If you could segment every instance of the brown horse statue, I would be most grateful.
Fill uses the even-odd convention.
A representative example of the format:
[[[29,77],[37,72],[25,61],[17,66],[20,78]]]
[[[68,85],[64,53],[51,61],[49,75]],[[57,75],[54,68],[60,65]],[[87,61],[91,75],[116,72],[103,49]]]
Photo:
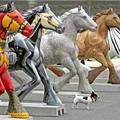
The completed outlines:
[[[113,64],[110,59],[108,54],[109,48],[109,44],[107,42],[108,29],[111,27],[115,27],[120,28],[120,20],[118,16],[113,10],[112,8],[108,9],[104,10],[99,13],[98,12],[94,18],[93,18],[96,22],[98,26],[97,30],[94,32],[92,32],[88,30],[86,30],[79,34],[78,32],[77,40],[77,44],[80,52],[79,53],[79,59],[84,59],[93,58],[95,59],[102,64],[101,66],[95,69],[90,71],[88,77],[90,83],[92,83],[96,78],[99,74],[107,68],[109,69],[109,78],[108,83],[116,84],[120,84],[120,78],[118,77]],[[51,65],[47,67],[51,69],[55,72],[54,73],[61,75],[65,73],[64,72],[59,70],[55,68],[51,66]]]

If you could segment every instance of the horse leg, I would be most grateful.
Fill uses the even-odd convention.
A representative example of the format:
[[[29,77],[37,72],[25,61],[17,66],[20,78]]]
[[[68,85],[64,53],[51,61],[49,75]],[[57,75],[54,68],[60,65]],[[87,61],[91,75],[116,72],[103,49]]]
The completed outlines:
[[[90,85],[88,81],[89,80],[85,78],[88,76],[88,69],[85,69],[82,64],[83,63],[79,63],[81,62],[77,59],[76,58],[73,62],[77,71],[78,77],[79,75],[79,80],[78,91],[81,92],[88,93],[92,93],[92,91],[94,91]]]
[[[95,59],[103,65],[95,69],[90,71],[88,77],[89,83],[92,84],[98,75],[107,68],[108,68],[108,65],[105,57],[103,53],[99,53],[95,56],[94,57]]]
[[[62,105],[62,102],[61,101],[53,89],[52,84],[51,86],[50,81],[46,72],[44,65],[41,63],[37,66],[38,73],[41,78],[41,80],[44,86],[44,95],[43,102],[47,103],[49,105],[54,105],[54,106],[58,105]]]
[[[27,58],[31,55],[31,51],[35,48],[32,46],[29,50],[29,46],[30,42],[27,40],[25,41],[23,37],[24,36],[19,35],[21,34],[16,34],[15,37],[15,41],[16,45],[18,45],[20,47],[24,48],[26,52],[25,52],[22,62],[21,62],[23,66],[27,66],[26,65]]]
[[[47,65],[47,68],[57,75],[59,77],[63,76],[65,73],[64,71],[52,65]]]
[[[63,76],[65,73],[64,71],[60,69],[53,65],[47,65],[47,68],[50,70],[59,77]],[[82,62],[80,63],[85,64],[85,61],[83,60],[80,61]]]
[[[15,81],[21,85],[27,82],[29,81],[27,81],[22,77],[19,75],[20,74],[14,71],[11,71],[10,74],[12,77],[13,79],[14,77]]]
[[[120,84],[120,79],[117,74],[115,70],[114,66],[110,59],[108,55],[107,54],[106,58],[108,65],[109,71],[110,71],[109,75],[109,79],[108,83],[116,84]]]
[[[28,61],[28,59],[26,65],[29,65],[30,68],[28,69],[26,69],[26,71],[28,74],[29,75],[31,76],[33,80],[31,80],[31,81],[21,85],[21,86],[16,89],[17,91],[18,96],[21,102],[27,94],[37,86],[39,85],[41,80],[39,76],[38,72],[35,66],[33,61],[31,60]],[[31,75],[30,73],[32,72],[35,74]]]
[[[55,83],[54,84],[53,86],[55,91],[58,92],[59,92],[64,85],[68,83],[71,78],[76,75],[76,69],[73,63],[73,62],[70,57],[67,57],[63,59],[61,63],[63,66],[64,64],[64,67],[68,68],[70,72],[65,74],[64,76],[58,78],[60,79]]]
[[[90,84],[92,84],[99,74],[107,68],[103,66],[99,66],[101,67],[96,68],[93,70],[89,71],[89,73],[88,77],[87,77]]]

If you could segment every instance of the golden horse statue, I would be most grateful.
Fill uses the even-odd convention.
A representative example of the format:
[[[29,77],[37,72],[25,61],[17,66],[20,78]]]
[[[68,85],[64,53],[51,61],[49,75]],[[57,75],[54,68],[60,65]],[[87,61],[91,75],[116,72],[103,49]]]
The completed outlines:
[[[108,54],[109,48],[109,44],[107,42],[108,29],[111,27],[115,27],[120,28],[120,20],[118,16],[113,10],[114,9],[111,8],[104,10],[99,13],[98,12],[94,18],[93,18],[96,22],[98,26],[96,31],[94,32],[92,32],[88,30],[86,30],[80,33],[78,33],[77,38],[77,42],[76,40],[80,53],[79,51],[79,56],[78,56],[80,60],[84,59],[93,58],[95,59],[102,64],[101,66],[95,69],[90,71],[88,77],[90,83],[92,83],[96,78],[99,74],[107,68],[109,69],[109,78],[108,83],[116,84],[120,84],[120,79],[117,74],[114,67],[113,63],[112,63]],[[64,74],[64,72],[58,69],[51,65],[49,65],[48,68],[50,69],[56,74],[60,76]]]

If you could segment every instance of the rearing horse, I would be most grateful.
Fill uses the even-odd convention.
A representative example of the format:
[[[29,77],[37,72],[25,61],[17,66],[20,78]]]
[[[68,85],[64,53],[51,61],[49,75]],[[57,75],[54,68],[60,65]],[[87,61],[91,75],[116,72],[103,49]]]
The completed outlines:
[[[33,29],[20,13],[17,11],[13,3],[9,4],[7,4],[0,6],[0,95],[2,94],[6,91],[9,97],[9,103],[8,107],[7,114],[11,115],[12,117],[23,118],[28,118],[29,116],[29,115],[25,110],[20,103],[18,98],[15,92],[15,88],[13,84],[12,79],[8,71],[8,67],[9,63],[6,53],[4,51],[6,43],[7,30],[8,31],[15,32],[19,32],[28,37],[32,34]]]
[[[54,30],[56,32],[60,33],[64,32],[64,26],[57,18],[50,9],[48,5],[44,5],[42,10],[41,7],[41,6],[38,7],[28,11],[27,14],[29,15],[27,15],[29,19],[28,20],[34,28],[33,36],[30,37],[26,43],[24,40],[25,38],[19,34],[16,34],[14,38],[16,40],[8,44],[11,50],[16,54],[17,54],[17,58],[16,63],[10,66],[10,69],[13,70],[16,68],[24,70],[32,79],[33,80],[28,83],[23,83],[18,89],[17,87],[17,92],[20,100],[22,101],[26,95],[42,81],[42,82],[44,86],[44,95],[43,102],[47,103],[49,105],[61,105],[62,103],[52,88],[51,83],[50,85],[49,79],[47,75],[43,64],[42,63],[42,56],[40,48],[39,48],[41,40],[41,30],[42,28]],[[12,75],[16,78],[17,77],[16,74],[14,74]],[[30,14],[32,16],[29,18]],[[29,54],[30,52],[30,56]],[[38,9],[39,8],[39,11]]]

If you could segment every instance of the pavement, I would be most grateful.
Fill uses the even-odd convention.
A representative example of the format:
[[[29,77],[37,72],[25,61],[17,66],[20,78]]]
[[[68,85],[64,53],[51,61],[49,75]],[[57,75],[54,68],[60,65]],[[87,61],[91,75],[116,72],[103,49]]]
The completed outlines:
[[[112,85],[107,83],[108,77],[108,70],[107,70],[100,75],[99,75],[94,84],[91,85],[96,92],[98,93],[99,97],[99,98],[95,103],[91,104],[90,109],[91,110],[87,110],[85,106],[86,105],[80,104],[82,103],[78,104],[79,108],[75,109],[72,108],[72,103],[74,96],[77,91],[78,79],[78,77],[76,76],[71,79],[69,84],[65,85],[61,91],[58,95],[66,107],[66,113],[58,117],[44,117],[37,115],[38,116],[33,116],[33,120],[119,120],[120,118],[120,85]],[[42,102],[43,92],[43,87],[44,86],[40,85],[32,91],[25,99],[24,102],[31,102],[35,103],[38,102]],[[114,59],[113,62],[117,69],[118,76],[120,73],[120,71],[118,61],[120,61],[119,59]],[[94,64],[95,66],[93,67],[97,67],[98,65],[99,64],[94,61],[87,61],[86,64],[90,66]],[[0,99],[5,99],[4,96],[6,95],[4,95],[0,97]],[[34,110],[33,111],[34,113]]]
[[[119,119],[120,109],[119,111],[120,103],[120,98],[119,93],[113,93],[109,92],[111,93],[106,92],[108,93],[102,92],[98,92],[100,97],[98,101],[96,103],[92,104],[90,110],[86,110],[84,105],[80,104],[79,103],[79,108],[77,109],[72,109],[71,107],[72,103],[71,101],[71,97],[69,97],[64,100],[62,98],[63,103],[67,104],[66,105],[67,110],[67,114],[64,115],[56,118],[57,117],[35,117],[35,120],[81,120],[79,119],[86,120],[119,120],[120,118]]]

